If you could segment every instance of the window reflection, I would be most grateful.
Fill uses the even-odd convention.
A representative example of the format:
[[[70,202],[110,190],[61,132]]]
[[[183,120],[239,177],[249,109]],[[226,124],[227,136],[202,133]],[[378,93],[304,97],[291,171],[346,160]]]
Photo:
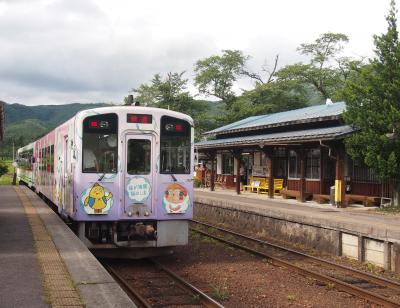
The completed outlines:
[[[151,144],[150,140],[136,139],[131,139],[128,141],[127,164],[127,170],[128,174],[134,175],[141,174],[141,175],[150,173],[151,159]]]
[[[160,155],[160,173],[169,174],[188,174],[192,171],[190,169],[191,155],[191,129],[190,124],[186,121],[172,117],[166,116],[162,116],[161,121]]]
[[[82,158],[82,171],[85,173],[117,173],[118,159],[118,140],[117,136],[118,128],[118,118],[116,114],[110,113],[112,114],[104,114],[87,117],[83,123],[83,130],[82,145],[83,149]]]

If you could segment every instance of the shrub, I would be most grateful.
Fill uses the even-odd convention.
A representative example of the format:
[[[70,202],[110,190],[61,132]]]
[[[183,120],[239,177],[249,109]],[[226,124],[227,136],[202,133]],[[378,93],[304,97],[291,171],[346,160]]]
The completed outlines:
[[[201,186],[201,181],[198,177],[194,177],[193,186],[196,187],[196,188]]]
[[[2,161],[0,161],[0,177],[8,172],[8,168],[6,164]]]

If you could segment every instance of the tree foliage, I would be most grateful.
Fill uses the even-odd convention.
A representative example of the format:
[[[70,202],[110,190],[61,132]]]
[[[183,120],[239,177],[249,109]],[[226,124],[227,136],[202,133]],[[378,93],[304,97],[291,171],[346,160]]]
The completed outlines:
[[[332,98],[337,90],[343,86],[344,78],[341,69],[338,68],[339,55],[343,48],[343,44],[348,42],[348,38],[345,34],[337,33],[323,33],[312,43],[302,43],[298,49],[303,55],[310,57],[310,61],[308,64],[300,63],[286,66],[277,72],[278,79],[291,81],[306,85],[312,86],[319,94],[323,99]],[[346,67],[342,63],[342,69]],[[342,57],[342,62],[346,60]],[[351,61],[348,58],[347,62]]]
[[[261,84],[259,82],[253,90],[246,91],[232,103],[231,108],[226,113],[223,119],[225,123],[228,123],[239,120],[246,117],[257,115],[273,113],[295,109],[305,107],[307,100],[307,93],[304,87],[289,81],[276,81]]]
[[[235,50],[223,50],[221,55],[214,55],[204,59],[198,60],[195,65],[195,85],[201,94],[217,97],[226,103],[228,107],[235,97],[235,95],[232,89],[234,83],[240,75],[248,58],[241,51]]]
[[[189,114],[194,119],[196,127],[196,135],[197,137],[206,130],[205,125],[210,125],[209,121],[209,117],[206,112],[207,106],[203,101],[199,101],[194,99],[187,90],[187,84],[188,80],[183,77],[185,72],[177,73],[169,72],[164,78],[159,74],[154,75],[150,83],[141,85],[136,89],[132,89],[136,94],[136,100],[143,105],[154,107],[169,109],[187,114]]]
[[[2,161],[0,161],[0,177],[7,173],[8,172],[8,168],[6,164]]]
[[[370,63],[362,68],[359,74],[354,75],[348,79],[343,94],[347,104],[347,110],[344,116],[346,121],[360,129],[358,133],[347,139],[347,149],[352,157],[362,161],[370,167],[372,167],[381,178],[396,177],[400,176],[400,51],[400,47],[398,35],[395,2],[391,1],[389,13],[386,17],[388,25],[387,32],[379,36],[374,36],[375,50],[376,57],[370,60]]]

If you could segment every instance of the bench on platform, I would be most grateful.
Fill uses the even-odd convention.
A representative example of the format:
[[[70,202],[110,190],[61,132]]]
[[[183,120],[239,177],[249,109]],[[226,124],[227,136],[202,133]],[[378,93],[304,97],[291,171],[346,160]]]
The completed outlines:
[[[243,191],[248,191],[248,190],[252,192],[258,192],[258,189],[259,187],[268,185],[267,181],[266,183],[266,178],[260,177],[255,177],[251,176],[250,179],[250,185],[244,185],[243,187]]]
[[[283,188],[283,184],[284,180],[282,179],[274,179],[274,194],[280,194],[280,193]],[[257,190],[257,193],[268,193],[269,189],[269,183],[267,180],[266,183],[264,186],[260,185]]]
[[[300,201],[300,191],[295,190],[291,190],[283,189],[282,191],[281,189],[281,194],[284,199],[293,198],[295,198]],[[312,194],[310,193],[305,193],[305,198],[306,200],[311,198],[312,196]]]
[[[345,199],[347,205],[353,203],[357,202],[361,202],[364,206],[368,207],[369,206],[379,206],[381,198],[376,196],[357,195],[351,194],[346,194]]]
[[[224,175],[217,175],[217,177],[215,183],[216,187],[218,185],[222,188],[226,188],[226,176]]]
[[[318,194],[313,194],[313,201],[317,202],[318,204],[329,203],[330,201],[330,195]]]

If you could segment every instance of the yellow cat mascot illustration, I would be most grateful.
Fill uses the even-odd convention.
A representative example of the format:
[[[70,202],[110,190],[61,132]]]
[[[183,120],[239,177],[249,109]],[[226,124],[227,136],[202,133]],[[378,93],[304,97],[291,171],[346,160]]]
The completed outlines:
[[[106,196],[106,195],[105,191],[103,187],[97,183],[95,183],[90,190],[89,195],[85,198],[84,205],[89,207],[93,209],[95,214],[101,214],[103,209],[106,208],[108,202],[112,197],[113,196],[111,192]]]

